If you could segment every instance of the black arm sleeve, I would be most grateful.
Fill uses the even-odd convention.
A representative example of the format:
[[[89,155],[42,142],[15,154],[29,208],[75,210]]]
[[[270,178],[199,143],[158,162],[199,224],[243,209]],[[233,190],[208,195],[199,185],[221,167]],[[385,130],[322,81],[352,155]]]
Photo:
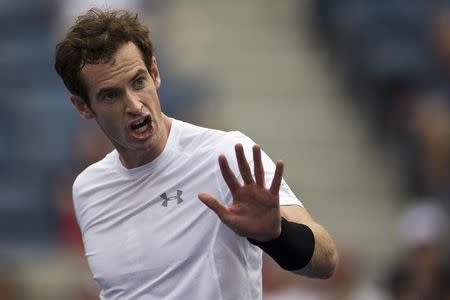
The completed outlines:
[[[276,239],[265,242],[258,241],[248,238],[249,242],[257,246],[273,258],[283,269],[291,271],[299,270],[306,266],[313,256],[315,245],[315,239],[312,230],[306,225],[288,221],[284,218],[282,218],[282,228],[280,236]]]

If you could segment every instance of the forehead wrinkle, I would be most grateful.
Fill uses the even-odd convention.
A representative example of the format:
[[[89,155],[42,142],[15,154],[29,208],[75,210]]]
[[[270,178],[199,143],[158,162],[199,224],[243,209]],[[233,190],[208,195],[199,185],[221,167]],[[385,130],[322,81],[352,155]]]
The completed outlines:
[[[141,67],[146,69],[146,65],[139,49],[136,45],[131,42],[129,42],[118,49],[109,62],[97,64],[88,64],[83,67],[82,77],[84,77],[86,83],[91,82],[91,86],[96,88],[98,90],[92,91],[97,94],[100,89],[107,88],[109,84],[114,86],[122,84],[121,82],[127,81],[127,76],[133,76],[134,74],[132,71]],[[89,87],[90,86],[86,85],[89,94]]]
[[[133,70],[139,70],[146,66],[144,65],[141,66],[141,61],[134,61],[128,64],[126,60],[122,60],[119,64],[116,63],[110,64],[87,65],[86,70],[85,77],[91,77],[92,86],[96,87],[95,93],[104,88],[115,87],[124,83],[128,82],[128,79],[134,76],[136,72]]]

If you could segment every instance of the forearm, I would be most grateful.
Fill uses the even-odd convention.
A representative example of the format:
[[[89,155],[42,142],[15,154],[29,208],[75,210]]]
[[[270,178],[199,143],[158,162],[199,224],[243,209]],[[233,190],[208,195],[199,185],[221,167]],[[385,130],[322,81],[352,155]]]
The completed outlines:
[[[314,235],[315,241],[314,253],[309,263],[303,268],[299,270],[293,271],[294,273],[305,276],[313,278],[320,278],[324,279],[328,278],[332,276],[337,265],[338,257],[335,245],[332,239],[329,234],[324,227],[316,223],[310,223],[306,225],[310,227]]]
[[[303,222],[288,221],[284,216],[281,223],[281,233],[277,238],[264,242],[248,238],[251,243],[259,247],[276,261],[280,267],[293,273],[310,277],[326,279],[333,275],[337,261],[337,256],[334,244],[331,238],[325,229],[318,224],[311,221],[307,222],[308,225]]]
[[[335,244],[326,229],[321,225],[315,222],[305,208],[297,206],[281,206],[281,213],[283,217],[292,222],[306,225],[313,231],[315,243],[314,250],[311,260],[303,269],[293,271],[294,273],[313,278],[328,278],[332,276],[336,267],[338,259],[338,256]]]

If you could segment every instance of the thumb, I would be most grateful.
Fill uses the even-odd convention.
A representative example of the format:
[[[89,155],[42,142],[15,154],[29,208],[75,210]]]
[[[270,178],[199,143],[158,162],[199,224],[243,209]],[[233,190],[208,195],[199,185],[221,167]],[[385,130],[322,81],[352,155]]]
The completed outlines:
[[[198,196],[199,200],[203,202],[206,206],[215,212],[222,221],[228,213],[228,209],[222,204],[212,195],[209,193],[203,192],[198,194]]]

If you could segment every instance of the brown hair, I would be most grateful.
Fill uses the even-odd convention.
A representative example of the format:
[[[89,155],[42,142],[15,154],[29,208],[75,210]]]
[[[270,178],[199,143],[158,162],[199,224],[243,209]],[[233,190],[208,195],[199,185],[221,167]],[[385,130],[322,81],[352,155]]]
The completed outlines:
[[[86,14],[79,16],[75,25],[71,27],[65,38],[56,46],[55,65],[55,69],[64,82],[65,85],[70,92],[81,97],[89,104],[86,87],[81,78],[81,70],[85,64],[91,64],[106,63],[110,61],[117,50],[124,44],[128,42],[133,42],[140,50],[148,71],[150,72],[153,53],[153,46],[149,36],[149,29],[139,22],[137,15],[124,10],[114,10],[110,11],[94,8],[89,10]]]

